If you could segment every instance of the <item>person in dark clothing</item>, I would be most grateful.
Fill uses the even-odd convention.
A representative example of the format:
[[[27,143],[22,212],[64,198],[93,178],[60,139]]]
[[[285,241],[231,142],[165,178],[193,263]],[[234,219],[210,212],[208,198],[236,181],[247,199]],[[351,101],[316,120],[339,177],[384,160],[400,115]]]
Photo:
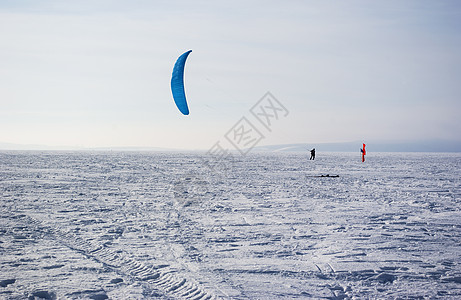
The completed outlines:
[[[315,148],[311,149],[313,150],[310,150],[311,155],[310,160],[314,160],[315,158]]]

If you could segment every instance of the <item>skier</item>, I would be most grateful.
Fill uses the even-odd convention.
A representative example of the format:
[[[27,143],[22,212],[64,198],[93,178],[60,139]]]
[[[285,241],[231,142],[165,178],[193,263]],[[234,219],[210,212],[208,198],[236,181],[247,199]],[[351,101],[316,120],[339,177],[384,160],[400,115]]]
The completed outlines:
[[[314,160],[315,158],[315,148],[311,149],[313,150],[310,150],[311,155],[310,160]]]

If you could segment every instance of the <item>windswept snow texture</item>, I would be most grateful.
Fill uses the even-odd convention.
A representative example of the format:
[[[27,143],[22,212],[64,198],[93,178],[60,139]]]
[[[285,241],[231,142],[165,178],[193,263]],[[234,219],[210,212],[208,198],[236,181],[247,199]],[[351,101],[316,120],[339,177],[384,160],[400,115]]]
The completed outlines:
[[[210,170],[200,154],[156,153],[14,152],[0,152],[0,299],[42,298],[49,299],[127,299],[159,298],[164,299],[294,299],[400,298],[461,299],[461,154],[368,154],[366,162],[362,164],[360,154],[320,153],[314,162],[301,154],[255,154],[235,157],[230,170]]]

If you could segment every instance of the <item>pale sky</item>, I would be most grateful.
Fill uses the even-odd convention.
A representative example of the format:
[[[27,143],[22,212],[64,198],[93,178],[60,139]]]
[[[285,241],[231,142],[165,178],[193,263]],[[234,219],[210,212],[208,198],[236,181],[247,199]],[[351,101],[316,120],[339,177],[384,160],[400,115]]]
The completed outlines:
[[[269,90],[290,113],[273,123],[272,132],[265,131],[260,145],[357,141],[392,141],[436,139],[461,141],[461,1],[129,1],[50,1],[0,0],[0,143],[31,144],[72,147],[159,147],[189,149],[207,149],[221,139],[243,116],[253,121],[249,110]],[[173,103],[170,87],[171,72],[176,58],[189,49],[193,50],[186,63],[185,82],[190,114],[184,117]]]

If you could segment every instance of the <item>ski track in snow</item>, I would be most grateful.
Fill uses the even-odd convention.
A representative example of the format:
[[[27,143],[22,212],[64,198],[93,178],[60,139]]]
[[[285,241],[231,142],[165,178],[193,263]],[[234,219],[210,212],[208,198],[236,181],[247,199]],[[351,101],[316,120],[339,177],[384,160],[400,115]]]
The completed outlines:
[[[79,152],[0,152],[0,298],[9,299],[33,298],[136,299],[290,299],[407,298],[456,299],[461,297],[461,215],[460,211],[461,181],[461,154],[368,154],[366,163],[361,163],[359,155],[344,153],[319,154],[314,162],[301,154],[256,154],[234,158],[231,170],[211,170],[203,163],[202,156],[193,153]],[[328,174],[340,177],[317,177]]]

